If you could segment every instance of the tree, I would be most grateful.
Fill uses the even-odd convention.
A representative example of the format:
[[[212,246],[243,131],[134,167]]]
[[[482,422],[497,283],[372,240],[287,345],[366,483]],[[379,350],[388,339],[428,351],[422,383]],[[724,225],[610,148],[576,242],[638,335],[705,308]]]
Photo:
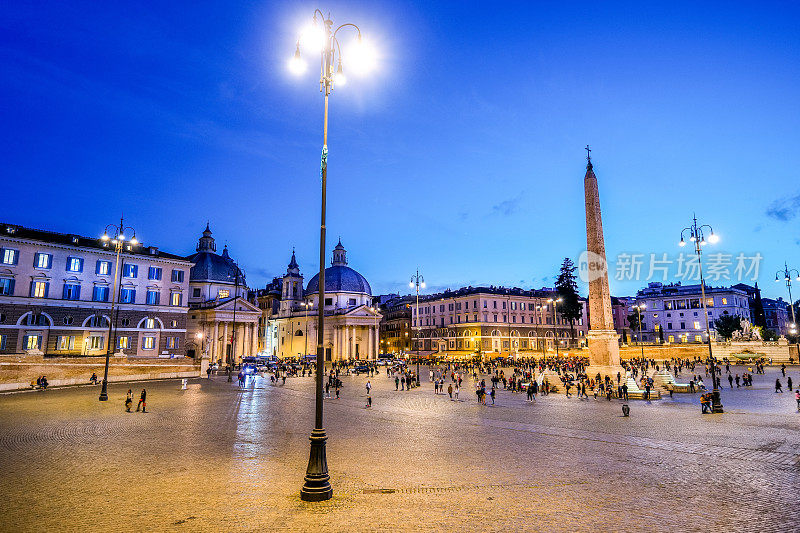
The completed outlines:
[[[627,331],[628,330],[623,329],[622,340],[623,344],[628,344]]]
[[[743,328],[740,315],[724,315],[714,321],[714,326],[718,334],[725,340],[730,340],[736,331],[741,331]]]
[[[777,332],[771,329],[763,328],[761,332],[762,339],[765,341],[774,341],[778,340],[779,336]]]
[[[573,344],[575,343],[575,332],[574,325],[577,320],[581,318],[583,306],[578,294],[575,272],[577,269],[574,264],[569,258],[565,258],[561,266],[559,275],[555,285],[557,293],[562,300],[558,307],[562,319],[566,320],[570,326],[570,332]]]
[[[628,315],[627,319],[631,329],[634,333],[639,331],[639,314],[636,312],[633,313]]]
[[[760,290],[756,281],[755,288],[755,296],[753,306],[754,317],[753,324],[762,328],[766,328],[766,323],[764,310]]]
[[[663,328],[661,327],[658,328],[659,336],[659,343],[662,344],[664,343],[664,337]]]

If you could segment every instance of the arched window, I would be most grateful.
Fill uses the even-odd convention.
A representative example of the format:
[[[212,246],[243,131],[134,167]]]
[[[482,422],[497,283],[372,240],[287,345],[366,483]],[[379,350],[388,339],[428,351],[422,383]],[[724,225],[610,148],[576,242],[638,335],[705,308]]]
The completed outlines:
[[[303,336],[303,331],[299,329],[295,331],[295,336]]]

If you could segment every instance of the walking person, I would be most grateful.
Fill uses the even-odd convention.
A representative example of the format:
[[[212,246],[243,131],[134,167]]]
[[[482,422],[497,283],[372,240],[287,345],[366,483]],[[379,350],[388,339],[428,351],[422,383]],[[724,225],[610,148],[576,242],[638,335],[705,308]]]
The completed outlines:
[[[781,393],[783,392],[781,383],[779,377],[777,380],[776,378],[775,389],[775,393]]]
[[[143,388],[140,395],[140,399],[137,405],[137,409],[136,410],[137,412],[141,409],[143,413],[146,412],[146,389]]]
[[[395,376],[395,390],[398,391],[399,389],[399,385],[400,381],[398,376]]]
[[[455,397],[455,401],[459,401],[459,392],[460,388],[458,383],[457,381],[454,392]]]
[[[495,403],[496,390],[494,386],[491,388],[490,395],[493,406]]]
[[[453,388],[452,384],[449,384],[448,387],[448,393],[451,401],[452,399],[453,401]]]
[[[130,413],[131,412],[132,402],[132,391],[130,388],[127,392],[125,403],[126,411]]]
[[[800,389],[797,389],[795,392],[795,397],[797,404],[798,411],[800,411]]]
[[[368,397],[369,396],[372,388],[370,381],[368,380],[365,387],[366,387],[366,391]]]

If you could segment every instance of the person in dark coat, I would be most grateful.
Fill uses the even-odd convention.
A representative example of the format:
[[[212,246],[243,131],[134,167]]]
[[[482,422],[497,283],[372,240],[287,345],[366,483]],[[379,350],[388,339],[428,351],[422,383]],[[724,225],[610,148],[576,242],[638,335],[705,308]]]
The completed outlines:
[[[143,413],[146,412],[146,389],[143,388],[140,397],[140,399],[137,405],[137,412],[141,409]]]

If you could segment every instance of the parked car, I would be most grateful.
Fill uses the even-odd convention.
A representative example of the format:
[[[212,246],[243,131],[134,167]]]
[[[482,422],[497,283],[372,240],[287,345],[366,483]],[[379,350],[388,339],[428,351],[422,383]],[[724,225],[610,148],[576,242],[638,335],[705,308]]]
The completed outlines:
[[[364,373],[368,373],[370,369],[366,364],[357,364],[353,369],[353,373],[357,374]]]

